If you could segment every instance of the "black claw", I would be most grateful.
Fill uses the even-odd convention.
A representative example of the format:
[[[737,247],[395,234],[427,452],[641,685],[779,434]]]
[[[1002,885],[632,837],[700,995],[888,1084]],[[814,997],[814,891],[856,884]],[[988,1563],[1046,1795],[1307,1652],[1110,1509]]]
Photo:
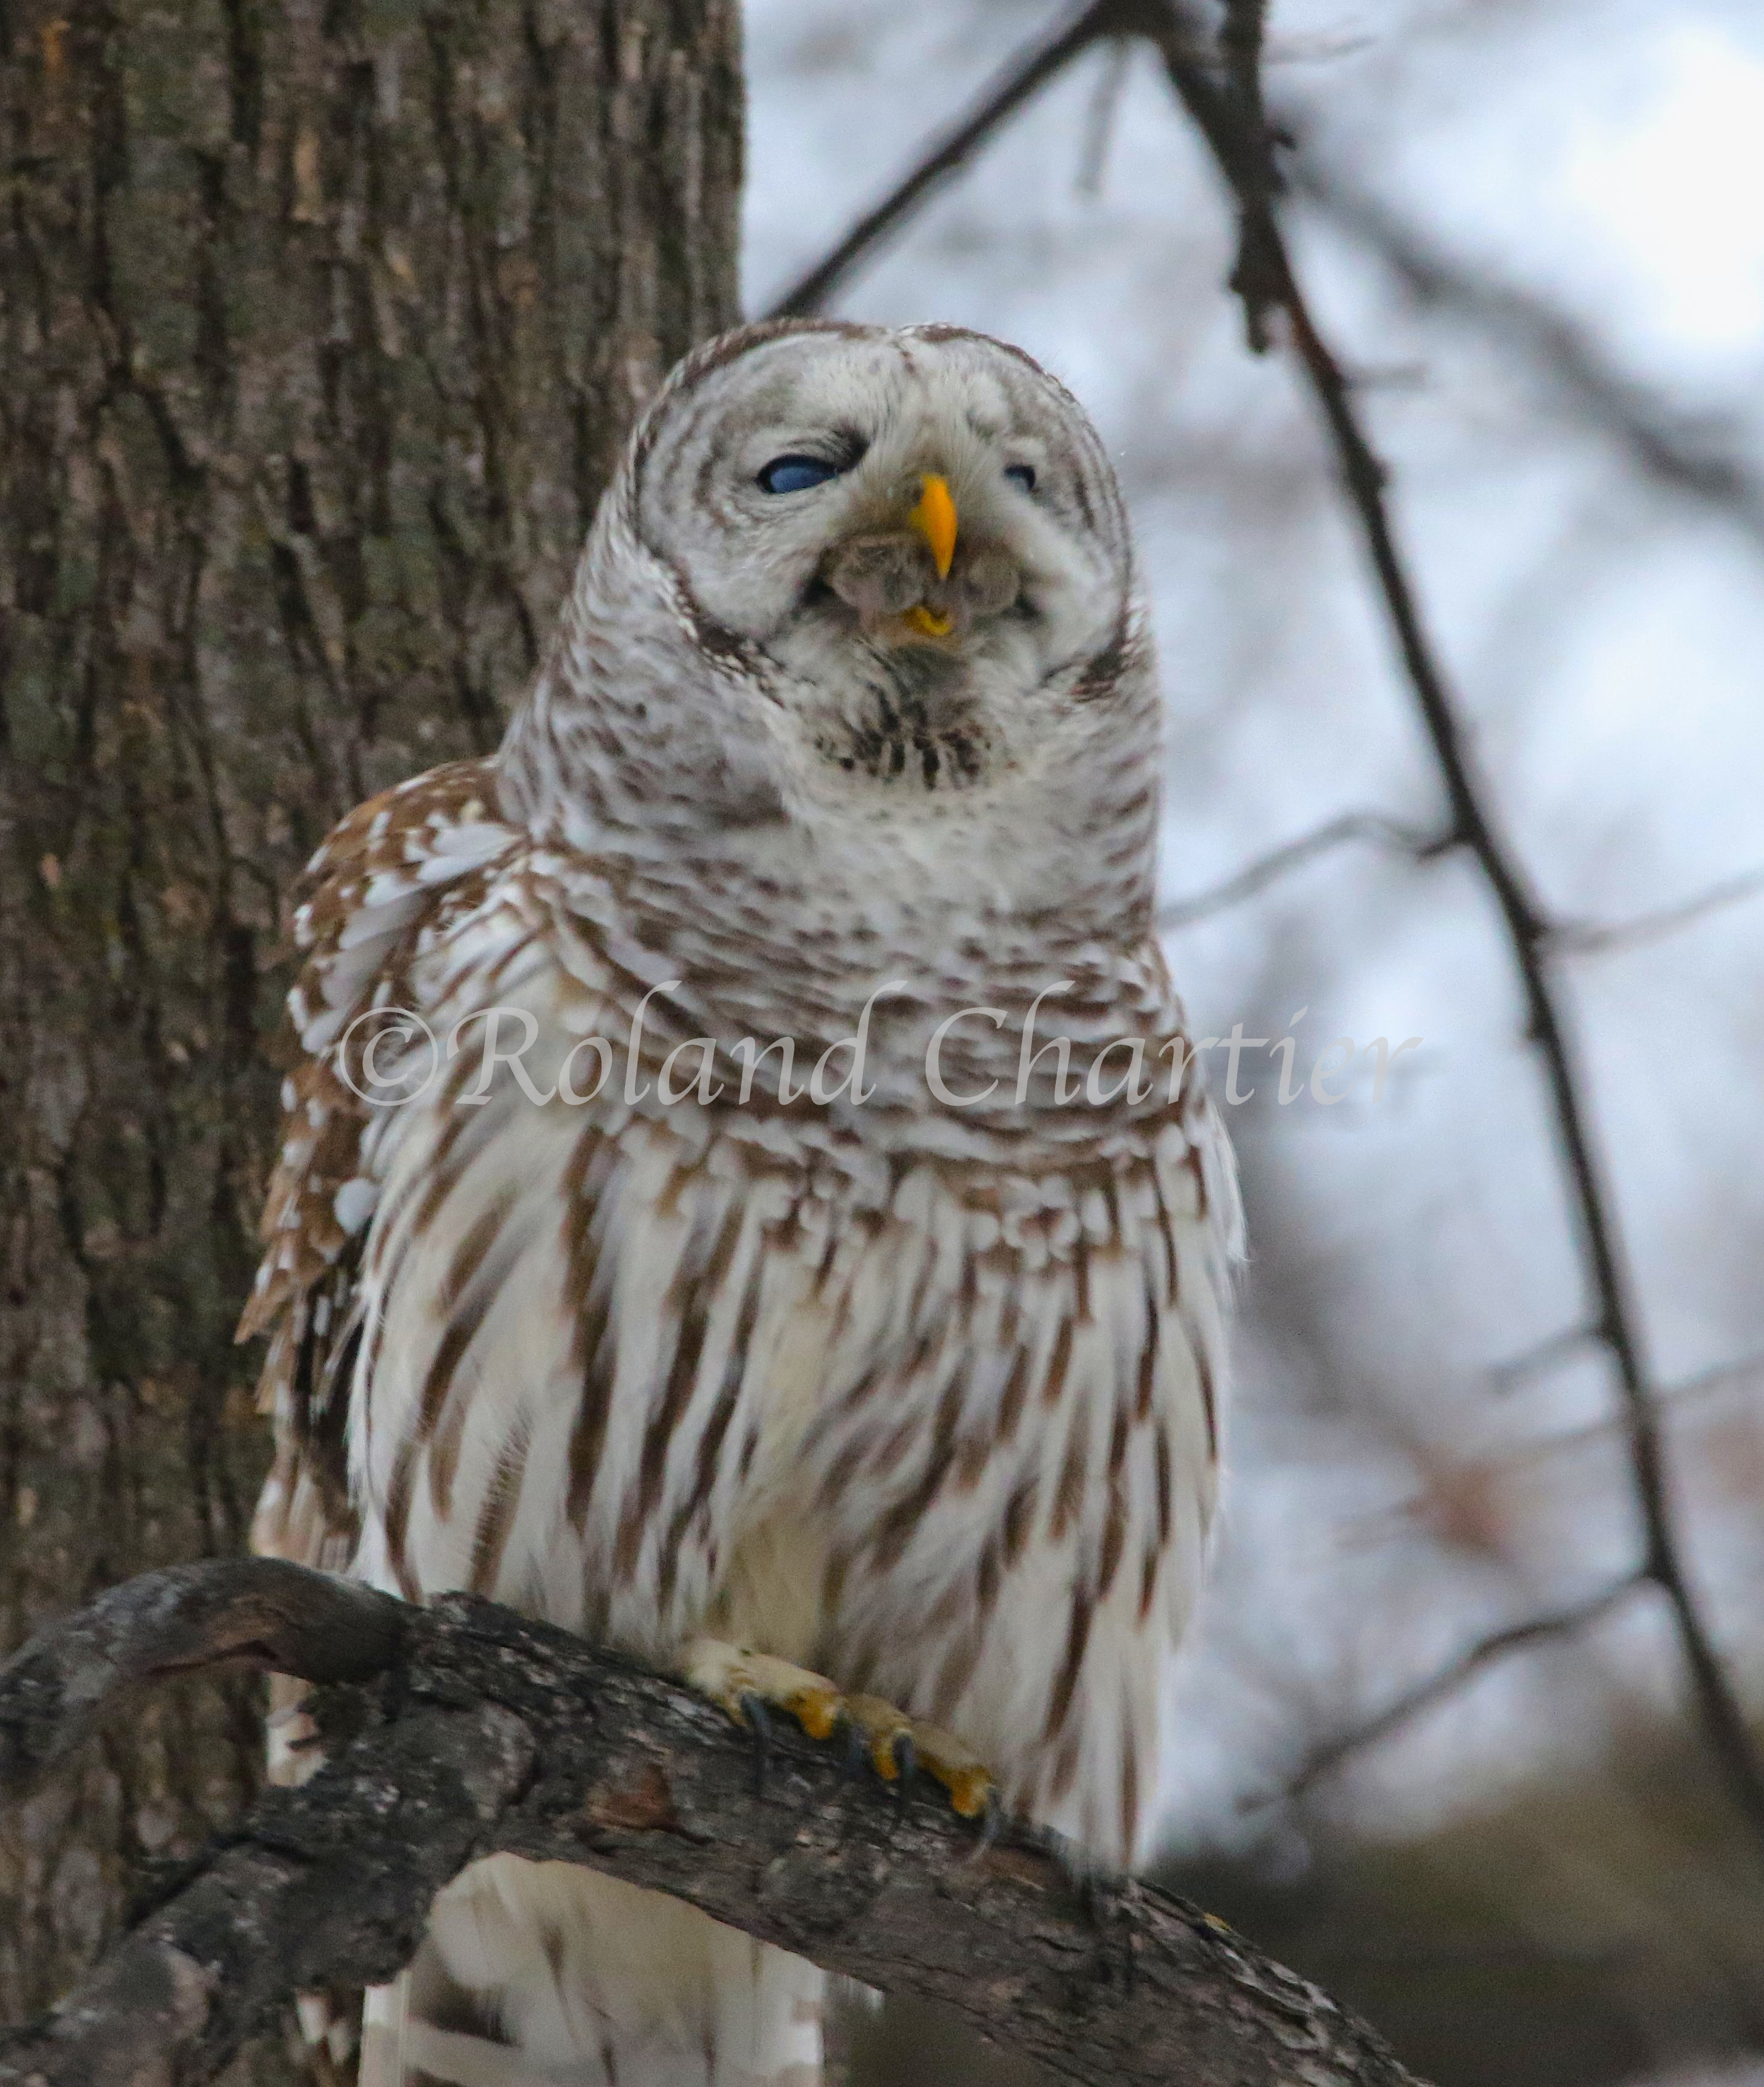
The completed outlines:
[[[754,1793],[757,1799],[762,1800],[766,1795],[768,1765],[771,1740],[771,1722],[765,1701],[755,1692],[747,1692],[740,1697],[740,1706],[753,1735],[754,1767]]]
[[[996,1842],[1002,1825],[1002,1809],[997,1790],[989,1789],[981,1820],[976,1854],[984,1854]]]
[[[842,1716],[841,1723],[844,1736],[844,1749],[840,1772],[842,1781],[849,1781],[859,1773],[869,1760],[869,1747],[865,1734],[855,1719]]]
[[[989,1790],[984,1809],[980,1816],[978,1837],[972,1853],[966,1859],[971,1863],[980,1862],[997,1840],[1003,1825],[1003,1812],[996,1788]]]
[[[891,1756],[895,1769],[894,1786],[895,1812],[886,1837],[891,1841],[899,1823],[906,1816],[909,1785],[917,1765],[916,1750],[910,1735],[903,1733],[895,1737],[891,1743]]]

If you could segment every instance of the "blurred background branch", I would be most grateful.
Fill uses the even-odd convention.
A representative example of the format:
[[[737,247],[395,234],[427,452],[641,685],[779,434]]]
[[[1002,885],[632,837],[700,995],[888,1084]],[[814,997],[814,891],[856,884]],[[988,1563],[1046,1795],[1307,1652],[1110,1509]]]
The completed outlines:
[[[1219,884],[1191,896],[1168,902],[1160,907],[1158,925],[1166,930],[1187,925],[1258,894],[1282,877],[1349,842],[1363,842],[1421,861],[1453,844],[1450,835],[1432,834],[1377,813],[1346,814],[1273,851]]]
[[[1313,1748],[1280,1789],[1262,1802],[1296,1801],[1357,1752],[1375,1745],[1463,1688],[1492,1662],[1549,1638],[1570,1635],[1604,1618],[1618,1603],[1648,1582],[1648,1577],[1639,1571],[1628,1573],[1613,1585],[1568,1607],[1511,1624],[1480,1638],[1416,1687],[1351,1731]]]
[[[1022,106],[1096,42],[1131,32],[1138,0],[1092,0],[1074,18],[1006,65],[967,113],[927,149],[902,181],[854,223],[831,250],[772,302],[763,316],[807,315],[822,310],[842,286],[932,198],[940,186],[960,172]]]

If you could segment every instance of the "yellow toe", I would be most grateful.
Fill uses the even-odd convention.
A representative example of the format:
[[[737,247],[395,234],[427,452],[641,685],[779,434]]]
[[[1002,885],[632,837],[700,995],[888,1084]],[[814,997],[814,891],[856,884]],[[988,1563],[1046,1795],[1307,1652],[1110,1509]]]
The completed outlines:
[[[955,1735],[909,1717],[886,1699],[865,1694],[844,1695],[831,1679],[784,1660],[714,1639],[700,1639],[688,1646],[681,1666],[687,1681],[720,1705],[740,1724],[751,1722],[745,1705],[757,1701],[790,1714],[812,1739],[824,1740],[847,1724],[861,1737],[878,1778],[892,1784],[901,1780],[903,1742],[910,1743],[912,1759],[944,1786],[956,1814],[966,1819],[984,1815],[996,1794],[993,1778],[983,1761]]]

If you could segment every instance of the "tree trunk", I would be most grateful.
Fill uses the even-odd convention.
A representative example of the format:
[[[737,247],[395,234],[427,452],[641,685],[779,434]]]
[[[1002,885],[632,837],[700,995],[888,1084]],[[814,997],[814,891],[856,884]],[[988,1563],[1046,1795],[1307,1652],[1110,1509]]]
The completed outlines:
[[[577,545],[635,409],[681,352],[734,318],[741,83],[734,0],[0,0],[0,96],[7,184],[0,228],[0,1108],[5,1326],[0,1367],[0,1631],[7,1644],[100,1586],[156,1564],[240,1549],[267,1445],[250,1393],[255,1356],[233,1348],[273,1132],[280,1004],[288,967],[283,896],[329,823],[374,788],[449,757],[488,749],[538,653]],[[255,1692],[191,1685],[0,1828],[0,2017],[20,2017],[62,1990],[141,1881],[237,1811],[258,1769]]]

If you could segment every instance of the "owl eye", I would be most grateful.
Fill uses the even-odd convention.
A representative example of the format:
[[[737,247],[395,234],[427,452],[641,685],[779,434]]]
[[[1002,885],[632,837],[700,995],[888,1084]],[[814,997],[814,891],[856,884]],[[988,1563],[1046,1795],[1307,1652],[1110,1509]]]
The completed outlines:
[[[789,494],[809,489],[840,475],[840,467],[822,459],[800,454],[789,454],[771,459],[757,475],[756,483],[767,494]]]
[[[1003,476],[1018,484],[1027,493],[1033,493],[1036,481],[1036,474],[1033,467],[1027,464],[1018,463],[1006,467]]]

